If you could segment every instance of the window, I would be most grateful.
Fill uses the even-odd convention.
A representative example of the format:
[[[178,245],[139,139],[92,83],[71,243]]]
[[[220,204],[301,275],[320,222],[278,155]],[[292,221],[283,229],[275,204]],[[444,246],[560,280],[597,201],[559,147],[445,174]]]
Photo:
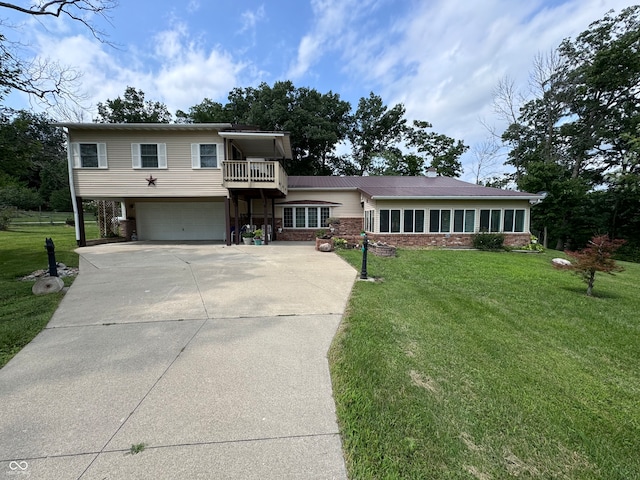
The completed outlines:
[[[387,210],[387,209],[380,210],[380,233],[399,233],[401,224],[400,218],[401,216],[401,212],[399,209]]]
[[[449,233],[451,229],[451,210],[445,210],[431,209],[430,214],[429,233]]]
[[[107,162],[106,143],[71,143],[70,154],[73,161],[74,168],[107,168]]]
[[[454,210],[454,232],[465,233],[470,233],[474,232],[475,226],[475,210]]]
[[[480,232],[499,232],[501,223],[501,210],[497,209],[493,210],[484,209],[480,211]]]
[[[503,232],[524,232],[525,209],[505,209],[504,213]]]
[[[330,207],[283,207],[283,228],[321,228],[325,226],[327,220],[330,216]]]
[[[425,210],[419,210],[405,209],[403,213],[404,214],[403,225],[403,233],[424,233],[424,228]]]
[[[132,144],[132,160],[133,168],[167,168],[166,153],[166,144]]]
[[[374,232],[375,230],[375,210],[369,210],[365,212],[365,231],[370,232]]]
[[[223,159],[223,144],[191,144],[192,168],[196,169],[199,168],[219,168],[220,164],[218,158]]]

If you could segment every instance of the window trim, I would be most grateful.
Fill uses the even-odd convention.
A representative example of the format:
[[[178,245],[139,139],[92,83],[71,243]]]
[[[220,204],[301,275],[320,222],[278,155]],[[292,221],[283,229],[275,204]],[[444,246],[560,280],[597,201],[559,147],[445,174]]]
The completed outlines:
[[[132,165],[132,169],[152,170],[163,169],[167,169],[167,164],[166,143],[159,143],[148,142],[144,143],[131,143]],[[155,167],[143,167],[141,157],[141,145],[157,145],[157,159],[158,165]]]
[[[327,228],[323,224],[327,218],[331,217],[331,207],[324,204],[310,204],[306,205],[285,205],[281,207],[283,208],[282,215],[282,227],[288,229],[307,230],[311,229],[311,230]],[[317,209],[316,214],[317,226],[309,226],[309,209],[311,208]],[[304,222],[305,226],[296,226],[298,218],[297,210],[304,210]],[[286,225],[286,212],[289,208],[291,212],[291,225]],[[324,208],[326,210],[323,215]]]
[[[524,233],[526,229],[526,209],[522,208],[503,208],[502,224],[503,232],[508,233]],[[507,217],[507,213],[508,211],[512,212],[511,224],[510,229],[505,228],[505,224]],[[522,230],[517,230],[518,218],[518,212],[522,212]]]
[[[224,159],[224,146],[222,143],[214,142],[204,142],[202,143],[191,143],[191,153],[192,169],[218,170],[222,168],[222,162]],[[216,145],[216,167],[203,167],[201,163],[201,145]]]
[[[476,229],[476,209],[461,208],[453,209],[453,233],[457,233],[470,234],[474,233]],[[462,212],[462,230],[456,230],[456,212]],[[468,218],[469,213],[473,213],[473,218],[471,222],[471,228],[469,231]]]
[[[448,234],[452,233],[454,215],[453,217],[452,212],[452,208],[429,208],[429,223],[428,234]],[[432,212],[438,212],[437,217],[437,230],[433,230],[432,216]],[[444,212],[448,213],[447,221],[448,225],[448,229],[443,231],[443,225],[445,217]]]
[[[74,142],[70,144],[70,148],[68,153],[71,158],[74,169],[86,169],[90,170],[95,169],[107,169],[108,167],[107,150],[106,143],[92,142]],[[97,145],[98,167],[93,167],[83,166],[82,164],[81,145]]]
[[[378,233],[401,234],[424,234],[425,232],[426,208],[378,208],[379,228]],[[411,211],[413,217],[411,222],[412,226],[412,231],[405,231],[405,220],[407,211]],[[422,222],[418,225],[418,216],[415,212],[422,212]],[[397,225],[398,230],[393,229]],[[393,217],[397,215],[397,220]],[[422,231],[418,231],[418,226]],[[382,212],[387,212],[386,214]]]

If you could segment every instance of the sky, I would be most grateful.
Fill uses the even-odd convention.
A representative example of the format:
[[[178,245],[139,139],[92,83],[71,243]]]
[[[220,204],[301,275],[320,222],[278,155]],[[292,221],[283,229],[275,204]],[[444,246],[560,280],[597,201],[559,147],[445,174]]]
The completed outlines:
[[[207,98],[224,104],[231,89],[291,79],[295,86],[336,93],[355,109],[359,99],[374,91],[388,106],[403,103],[408,121],[425,120],[433,124],[433,130],[461,140],[472,148],[463,156],[464,180],[475,181],[476,154],[490,136],[487,126],[500,134],[506,126],[493,110],[494,91],[500,80],[509,77],[525,96],[529,94],[529,77],[535,55],[553,51],[564,38],[574,37],[612,9],[618,13],[633,2],[620,0],[219,0],[121,0],[108,19],[94,18],[96,26],[106,34],[108,43],[101,42],[78,22],[50,17],[35,19],[0,8],[3,35],[20,42],[26,55],[55,60],[80,72],[79,87],[84,95],[82,115],[60,120],[91,121],[96,114],[96,103],[122,96],[127,85],[143,90],[146,99],[165,103],[170,111],[187,110]],[[6,98],[5,104],[15,108],[42,109],[15,92]],[[14,0],[25,7],[30,0]]]

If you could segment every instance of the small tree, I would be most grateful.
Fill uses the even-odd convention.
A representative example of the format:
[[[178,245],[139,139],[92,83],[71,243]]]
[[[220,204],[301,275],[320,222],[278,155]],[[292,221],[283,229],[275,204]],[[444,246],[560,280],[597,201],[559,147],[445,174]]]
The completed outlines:
[[[617,249],[625,243],[625,240],[618,239],[610,240],[607,235],[600,235],[592,238],[584,249],[577,251],[565,251],[565,253],[574,259],[574,263],[570,266],[564,267],[574,271],[577,275],[581,276],[587,285],[587,295],[591,297],[596,272],[603,272],[611,274],[618,271],[622,271],[624,269],[617,265],[612,255]]]

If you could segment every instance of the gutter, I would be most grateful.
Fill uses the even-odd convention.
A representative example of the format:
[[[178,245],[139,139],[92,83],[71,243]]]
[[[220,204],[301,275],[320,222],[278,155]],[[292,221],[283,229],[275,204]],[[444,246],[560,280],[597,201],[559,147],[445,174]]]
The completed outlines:
[[[374,196],[369,197],[372,199],[379,200],[507,200],[505,201],[514,200],[537,200],[541,198],[540,196],[466,196]]]
[[[75,187],[73,175],[73,159],[72,152],[70,146],[70,136],[69,131],[67,127],[63,127],[66,136],[67,142],[68,164],[68,168],[69,184],[71,196],[73,210],[74,216],[74,225],[77,245],[80,241],[80,233],[79,218],[77,200],[75,192]]]

